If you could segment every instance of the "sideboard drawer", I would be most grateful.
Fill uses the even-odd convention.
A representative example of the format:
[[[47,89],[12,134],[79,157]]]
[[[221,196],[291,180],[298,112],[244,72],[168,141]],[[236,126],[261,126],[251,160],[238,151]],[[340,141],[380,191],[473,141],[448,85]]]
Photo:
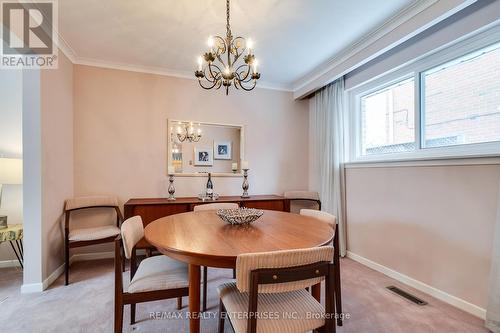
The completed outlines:
[[[132,216],[138,215],[142,217],[143,223],[145,225],[157,219],[167,216],[175,214],[182,213],[190,211],[190,207],[189,204],[177,204],[175,205],[148,205],[138,206],[134,207],[133,211]]]
[[[285,203],[284,200],[275,200],[273,201],[246,201],[241,203],[243,207],[260,209],[269,210],[282,211],[286,211],[285,207]]]

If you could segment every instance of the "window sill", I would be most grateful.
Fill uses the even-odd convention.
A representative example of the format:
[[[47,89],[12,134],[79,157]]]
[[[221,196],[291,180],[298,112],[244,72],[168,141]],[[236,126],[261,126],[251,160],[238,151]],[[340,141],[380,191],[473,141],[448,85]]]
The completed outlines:
[[[481,165],[500,165],[500,155],[479,155],[477,156],[444,157],[423,157],[392,159],[362,160],[344,163],[344,167],[347,169],[366,168],[379,168],[402,167],[418,167],[441,166],[458,166]]]

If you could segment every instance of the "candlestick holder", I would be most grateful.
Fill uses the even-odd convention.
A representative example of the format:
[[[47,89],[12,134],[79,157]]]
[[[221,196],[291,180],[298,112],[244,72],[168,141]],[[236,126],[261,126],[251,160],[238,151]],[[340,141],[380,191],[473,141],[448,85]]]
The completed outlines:
[[[243,175],[244,177],[243,183],[242,185],[243,193],[241,197],[242,198],[248,198],[250,197],[248,193],[249,186],[248,177],[248,170],[250,169],[243,169],[244,173]]]
[[[172,174],[170,174],[169,177],[169,182],[168,191],[169,195],[168,200],[172,201],[176,200],[174,195],[175,193],[174,179],[174,175]]]

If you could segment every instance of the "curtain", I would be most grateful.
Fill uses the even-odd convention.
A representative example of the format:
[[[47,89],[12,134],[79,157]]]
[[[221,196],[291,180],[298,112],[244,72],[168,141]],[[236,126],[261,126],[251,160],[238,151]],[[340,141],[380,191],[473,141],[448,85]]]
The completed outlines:
[[[498,195],[497,214],[494,232],[494,239],[492,255],[492,261],[490,275],[490,284],[489,299],[486,317],[486,327],[494,333],[500,333],[500,186],[499,188]]]
[[[310,176],[311,188],[319,192],[323,210],[336,216],[338,221],[340,252],[343,257],[346,252],[346,246],[344,206],[344,174],[343,170],[344,154],[344,112],[345,103],[344,78],[335,81],[316,93],[313,98],[310,105],[310,135],[309,139],[310,145]]]

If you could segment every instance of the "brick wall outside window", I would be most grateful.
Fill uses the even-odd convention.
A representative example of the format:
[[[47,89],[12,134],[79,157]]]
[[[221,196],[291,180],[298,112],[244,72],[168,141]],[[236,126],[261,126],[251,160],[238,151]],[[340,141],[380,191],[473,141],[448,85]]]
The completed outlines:
[[[434,68],[422,74],[424,105],[423,123],[424,147],[432,147],[500,141],[500,46],[483,53],[472,54],[456,61]],[[409,79],[361,98],[362,154],[370,154],[410,151],[415,149],[414,97],[414,80]]]

